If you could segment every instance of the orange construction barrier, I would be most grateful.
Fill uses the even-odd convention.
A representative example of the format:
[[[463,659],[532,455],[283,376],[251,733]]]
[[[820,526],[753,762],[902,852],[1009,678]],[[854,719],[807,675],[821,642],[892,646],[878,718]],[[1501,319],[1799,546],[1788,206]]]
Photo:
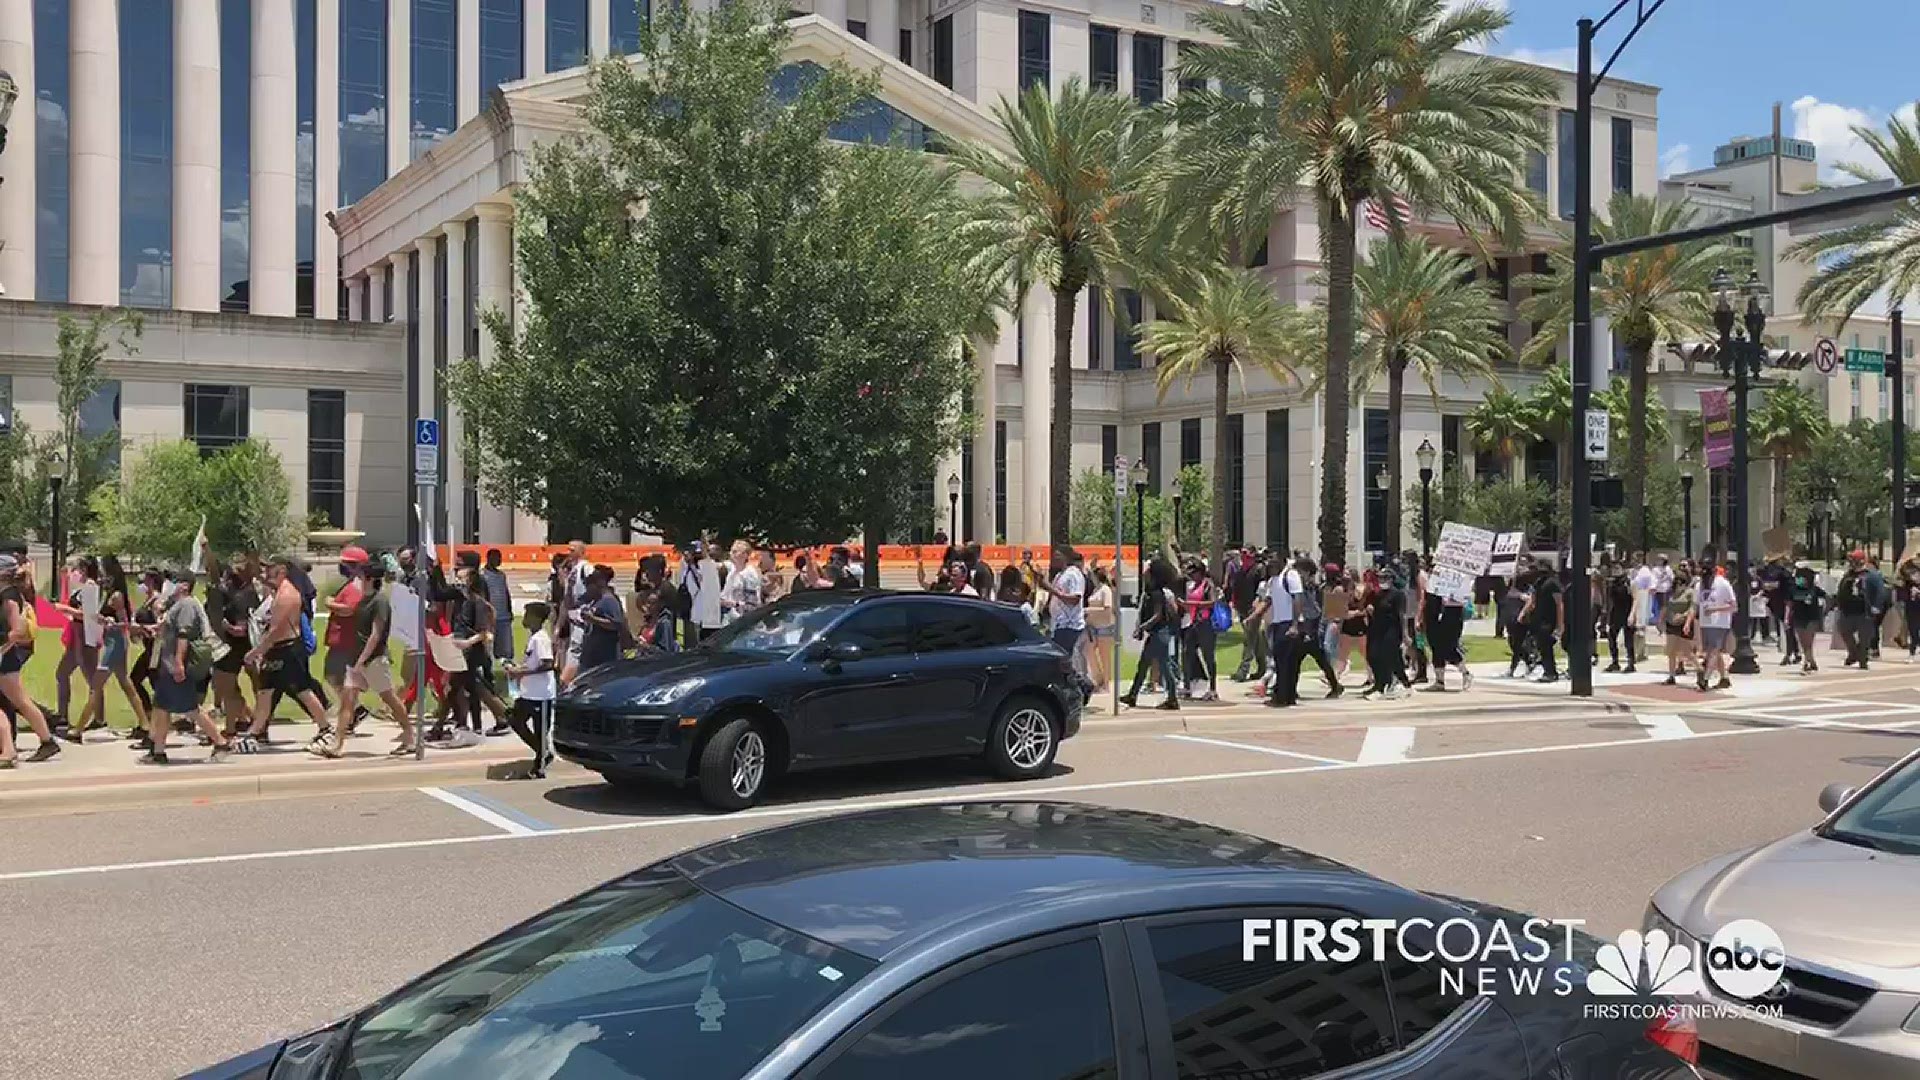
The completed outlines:
[[[471,551],[484,557],[486,550],[500,550],[504,568],[522,570],[550,567],[554,556],[568,553],[567,545],[495,545],[441,545],[439,549],[444,565],[451,565],[458,552]],[[656,554],[665,555],[670,565],[679,565],[679,550],[666,545],[610,545],[590,544],[585,548],[588,561],[624,570],[635,568],[642,558]],[[932,544],[915,545],[880,545],[881,565],[911,565],[920,560],[932,566],[941,558],[945,548]],[[1045,566],[1048,544],[983,545],[981,559],[992,565],[1017,564],[1023,552],[1031,551],[1036,565]],[[790,566],[798,554],[807,553],[811,559],[825,560],[832,545],[775,551],[778,563]],[[1116,549],[1111,545],[1075,545],[1085,558],[1111,564]],[[1121,558],[1130,565],[1139,557],[1135,545],[1124,545],[1118,549]],[[721,560],[727,556],[725,543],[709,554]],[[860,547],[848,544],[856,559],[862,554]]]

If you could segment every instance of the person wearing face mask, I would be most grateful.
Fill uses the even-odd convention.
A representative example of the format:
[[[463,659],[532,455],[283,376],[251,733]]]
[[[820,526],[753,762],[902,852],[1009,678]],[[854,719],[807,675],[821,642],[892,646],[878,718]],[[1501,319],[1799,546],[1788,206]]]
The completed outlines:
[[[202,604],[192,595],[192,578],[188,577],[176,582],[159,622],[156,644],[158,667],[154,679],[154,710],[149,714],[147,751],[139,760],[140,764],[164,766],[169,763],[167,748],[171,718],[188,718],[206,737],[210,746],[208,761],[217,761],[231,749],[231,741],[206,715],[201,705],[200,672],[194,658],[194,646],[207,638],[211,629]]]
[[[343,586],[326,602],[329,618],[324,640],[326,650],[323,662],[323,678],[337,699],[358,698],[345,687],[346,674],[358,657],[357,611],[365,591],[362,578],[369,561],[366,551],[359,546],[347,546],[341,553],[337,569],[343,580]],[[343,703],[339,714],[348,718],[344,734],[351,735],[354,726],[365,713]]]

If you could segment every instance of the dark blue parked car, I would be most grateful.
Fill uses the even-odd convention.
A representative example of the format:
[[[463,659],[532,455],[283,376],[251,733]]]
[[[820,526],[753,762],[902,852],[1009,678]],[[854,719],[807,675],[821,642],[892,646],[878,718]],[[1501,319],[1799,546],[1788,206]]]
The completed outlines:
[[[980,756],[1005,779],[1032,779],[1048,772],[1061,741],[1077,732],[1083,700],[1068,657],[1039,633],[1019,610],[974,599],[929,594],[823,590],[797,593],[749,614],[689,652],[603,665],[585,673],[555,702],[556,753],[619,784],[665,781],[696,784],[704,800],[724,810],[754,805],[770,780],[787,771],[825,766],[956,755]]]
[[[710,844],[625,876],[538,915],[339,1023],[203,1071],[202,1080],[519,1078],[546,1080],[628,1077],[667,1080],[1243,1080],[1300,1077],[1555,1080],[1676,1080],[1693,1075],[1643,1021],[1582,1020],[1581,998],[1449,995],[1431,964],[1243,960],[1242,918],[1282,915],[1476,921],[1482,928],[1512,916],[1402,889],[1335,862],[1259,838],[1159,815],[1066,804],[984,802],[921,806],[815,820]]]

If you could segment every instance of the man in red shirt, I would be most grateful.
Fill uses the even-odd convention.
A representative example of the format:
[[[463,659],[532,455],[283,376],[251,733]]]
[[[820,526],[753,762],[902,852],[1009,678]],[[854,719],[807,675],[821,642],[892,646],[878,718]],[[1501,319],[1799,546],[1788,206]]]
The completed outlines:
[[[323,666],[323,678],[339,702],[352,704],[341,709],[342,714],[358,719],[358,693],[345,687],[345,676],[357,659],[356,614],[363,592],[361,573],[369,561],[366,551],[358,546],[349,546],[342,551],[338,569],[346,583],[327,603],[329,618],[324,636],[326,651]]]

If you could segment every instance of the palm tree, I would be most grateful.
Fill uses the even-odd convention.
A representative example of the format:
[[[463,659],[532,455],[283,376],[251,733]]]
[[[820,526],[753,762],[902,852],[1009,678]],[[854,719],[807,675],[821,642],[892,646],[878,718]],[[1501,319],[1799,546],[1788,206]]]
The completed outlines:
[[[1531,426],[1533,417],[1525,400],[1503,387],[1496,387],[1488,391],[1482,402],[1466,415],[1464,423],[1467,434],[1477,449],[1492,451],[1498,456],[1511,481],[1518,479],[1516,464],[1525,447],[1540,436]]]
[[[1228,503],[1228,410],[1231,374],[1238,369],[1245,382],[1245,367],[1251,364],[1278,375],[1293,376],[1292,361],[1307,313],[1278,299],[1266,277],[1258,272],[1218,265],[1167,295],[1165,309],[1172,318],[1159,318],[1136,331],[1142,347],[1157,356],[1156,380],[1162,397],[1175,381],[1210,373],[1214,382],[1214,446],[1209,538],[1210,565],[1217,580],[1222,572],[1225,540],[1225,516]]]
[[[1569,370],[1561,364],[1546,368],[1543,379],[1525,399],[1528,426],[1540,438],[1553,442],[1556,446],[1557,470],[1556,488],[1569,483],[1572,475],[1572,437],[1574,424],[1571,405],[1571,384]]]
[[[1788,487],[1788,464],[1792,459],[1810,454],[1814,446],[1831,428],[1823,409],[1803,387],[1793,383],[1783,383],[1771,389],[1761,403],[1749,416],[1750,433],[1773,460],[1773,500],[1776,524],[1785,524]]]
[[[1442,376],[1483,377],[1498,385],[1492,359],[1505,354],[1504,317],[1487,287],[1472,278],[1473,261],[1457,251],[1437,246],[1420,237],[1406,236],[1375,241],[1355,275],[1359,337],[1354,375],[1354,390],[1363,396],[1375,378],[1384,375],[1388,392],[1388,467],[1390,492],[1403,491],[1402,462],[1405,378],[1410,369],[1426,386],[1438,406]],[[1388,499],[1387,538],[1396,547],[1402,539],[1401,499]]]
[[[1624,477],[1628,536],[1645,535],[1645,485],[1648,472],[1648,377],[1654,347],[1661,342],[1713,337],[1711,277],[1715,268],[1728,262],[1733,250],[1714,240],[1664,247],[1606,261],[1592,274],[1593,311],[1610,319],[1613,336],[1626,354],[1628,368],[1627,463]],[[1571,330],[1573,302],[1571,252],[1564,246],[1552,254],[1552,271],[1547,275],[1525,275],[1517,283],[1533,292],[1521,306],[1522,314],[1542,326],[1523,351],[1523,359],[1538,360],[1550,356]],[[1595,220],[1593,228],[1597,243],[1666,233],[1692,225],[1696,212],[1684,204],[1621,192],[1611,198],[1605,220]]]
[[[1224,90],[1183,93],[1174,104],[1180,147],[1169,159],[1174,191],[1197,198],[1218,230],[1248,236],[1305,183],[1317,205],[1328,277],[1328,349],[1319,533],[1325,560],[1345,560],[1350,378],[1355,339],[1355,264],[1358,211],[1365,200],[1399,197],[1472,228],[1491,225],[1510,238],[1538,211],[1516,182],[1516,164],[1545,145],[1544,114],[1558,91],[1547,71],[1458,51],[1501,31],[1509,22],[1506,12],[1478,2],[1455,8],[1444,0],[1265,0],[1240,7],[1211,7],[1198,22],[1223,42],[1219,46],[1181,50],[1181,76],[1218,80]]]
[[[1824,232],[1792,245],[1786,253],[1819,267],[1799,291],[1797,303],[1804,317],[1844,323],[1877,292],[1904,299],[1920,288],[1920,206],[1904,199],[1886,210],[1887,218]],[[1851,128],[1878,160],[1878,166],[1848,161],[1836,166],[1844,174],[1861,181],[1881,180],[1889,173],[1899,185],[1920,183],[1920,119],[1903,119],[1897,114],[1888,120],[1884,132],[1863,125]]]
[[[1112,289],[1123,280],[1141,283],[1152,275],[1141,255],[1154,256],[1161,249],[1145,238],[1155,219],[1153,201],[1145,197],[1163,139],[1163,120],[1126,97],[1093,89],[1072,76],[1054,96],[1041,84],[1030,85],[1014,103],[1002,99],[993,110],[1011,150],[1006,155],[990,147],[962,143],[953,149],[954,158],[984,181],[988,192],[979,202],[976,236],[1015,285],[1016,303],[1031,285],[1043,284],[1053,292],[1054,330],[1049,486],[1050,539],[1056,544],[1067,544],[1070,523],[1072,420],[1071,345],[1078,294],[1091,286],[1106,295],[1108,311],[1117,311]]]

